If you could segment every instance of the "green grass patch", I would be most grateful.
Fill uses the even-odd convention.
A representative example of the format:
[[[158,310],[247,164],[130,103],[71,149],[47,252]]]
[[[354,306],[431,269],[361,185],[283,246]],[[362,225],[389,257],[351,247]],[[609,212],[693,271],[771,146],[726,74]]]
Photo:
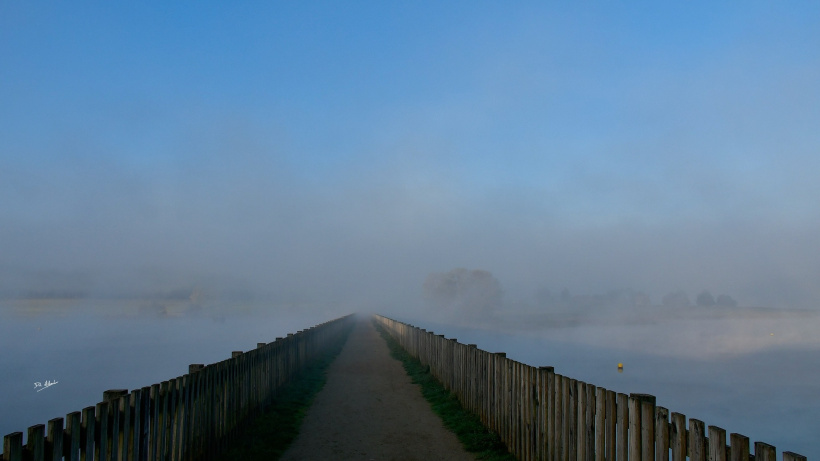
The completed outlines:
[[[408,354],[380,325],[376,324],[378,330],[387,343],[392,357],[402,362],[407,374],[411,377],[412,381],[420,386],[423,395],[430,404],[434,412],[440,417],[447,428],[455,433],[467,451],[476,454],[477,459],[492,461],[515,461],[515,457],[508,452],[507,448],[498,435],[494,433],[482,424],[479,418],[462,407],[456,396],[445,389],[429,371],[429,367],[423,366],[419,361]]]
[[[332,345],[327,353],[312,362],[290,383],[284,387],[279,395],[265,413],[256,418],[245,432],[220,459],[227,461],[269,461],[279,459],[298,435],[303,420],[315,397],[325,384],[327,369],[339,354],[349,335],[349,328],[337,343]]]

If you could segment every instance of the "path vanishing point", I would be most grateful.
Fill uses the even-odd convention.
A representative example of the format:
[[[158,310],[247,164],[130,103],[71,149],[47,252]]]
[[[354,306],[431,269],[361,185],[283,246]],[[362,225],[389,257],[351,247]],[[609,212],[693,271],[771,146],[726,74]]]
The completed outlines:
[[[454,434],[445,428],[439,417],[433,413],[417,385],[413,384],[399,361],[391,357],[386,342],[380,336],[369,318],[363,317],[357,321],[340,354],[328,369],[326,384],[316,397],[303,422],[299,435],[281,459],[289,461],[304,460],[376,460],[380,461],[439,460],[475,460],[473,456],[464,449]]]

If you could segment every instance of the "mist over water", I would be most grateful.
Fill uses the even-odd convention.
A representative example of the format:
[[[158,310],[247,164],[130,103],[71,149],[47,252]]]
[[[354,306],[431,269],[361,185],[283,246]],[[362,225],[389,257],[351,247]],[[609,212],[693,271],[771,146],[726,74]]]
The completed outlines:
[[[274,337],[352,312],[373,312],[465,329],[463,335],[536,365],[549,364],[596,384],[652,393],[674,410],[733,428],[781,415],[797,421],[817,405],[816,314],[820,305],[820,216],[817,212],[820,163],[820,6],[811,3],[720,5],[697,1],[679,5],[440,4],[208,4],[195,8],[149,1],[134,5],[0,3],[0,384],[0,430],[16,430],[98,401],[104,389],[143,386],[184,373],[189,363],[215,361]],[[782,438],[789,449],[810,444],[814,440],[796,427]],[[774,405],[760,418],[749,412],[801,396],[803,406]],[[60,383],[35,394],[29,387],[45,379]],[[625,373],[613,376],[611,362],[625,362]],[[760,430],[767,439],[781,424]]]
[[[571,326],[510,324],[505,328],[470,327],[439,323],[421,318],[396,318],[409,323],[491,352],[506,352],[509,358],[534,366],[554,366],[556,373],[622,393],[645,393],[657,396],[657,404],[682,414],[748,437],[753,441],[762,441],[776,446],[779,453],[788,450],[811,457],[820,452],[820,441],[816,436],[820,428],[816,415],[820,410],[820,342],[814,333],[820,325],[820,316],[812,312],[737,312],[731,316],[714,317],[666,312],[647,322],[581,322]],[[617,368],[619,362],[625,366],[621,373]],[[730,343],[736,345],[730,348],[721,346]]]
[[[304,312],[251,304],[224,306],[205,305],[201,312],[184,314],[187,303],[170,304],[170,313],[147,301],[121,300],[73,301],[41,301],[37,303],[0,301],[0,370],[3,378],[0,382],[0,435],[22,431],[35,424],[44,424],[49,420],[100,402],[104,391],[110,389],[136,389],[187,374],[189,363],[209,364],[230,358],[232,351],[248,351],[256,348],[259,342],[272,342],[277,338],[346,315],[323,309]],[[34,387],[37,382],[45,385],[46,381],[58,382],[44,389]]]
[[[392,312],[393,317],[492,352],[506,352],[508,357],[534,366],[553,365],[557,373],[623,393],[648,393],[656,396],[659,405],[777,447],[805,454],[817,453],[820,448],[814,434],[820,429],[815,416],[820,409],[817,384],[820,380],[820,341],[814,333],[820,325],[820,315],[815,311],[734,308],[730,310],[690,308],[686,311],[656,306],[639,311],[568,317],[565,313],[515,316],[512,312],[488,321],[441,322],[441,316],[430,312],[420,317],[408,312]],[[334,309],[279,307],[256,302],[216,303],[194,303],[189,300],[159,303],[155,300],[19,300],[0,303],[0,365],[4,378],[0,387],[0,431],[5,435],[100,402],[103,390],[119,388],[134,389],[186,374],[189,363],[211,363],[229,358],[232,350],[252,350],[258,342],[266,342],[349,313]],[[58,381],[55,385],[37,392],[34,382]],[[617,363],[624,363],[624,372],[617,372]]]

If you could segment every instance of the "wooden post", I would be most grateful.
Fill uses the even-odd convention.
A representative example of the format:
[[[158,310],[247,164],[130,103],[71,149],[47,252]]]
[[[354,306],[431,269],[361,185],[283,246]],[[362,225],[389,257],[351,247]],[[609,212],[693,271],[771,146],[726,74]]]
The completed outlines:
[[[587,404],[586,387],[586,383],[579,381],[577,383],[577,417],[576,422],[577,444],[577,459],[581,461],[587,461],[587,448],[588,450],[586,431],[587,422],[586,418],[587,414],[586,410]]]
[[[122,419],[120,426],[119,446],[120,454],[120,461],[127,461],[129,450],[129,442],[132,437],[132,432],[131,421],[132,417],[131,410],[131,395],[125,395],[119,399],[120,418]]]
[[[666,408],[658,406],[656,408],[655,425],[656,423],[655,430],[656,442],[655,446],[656,460],[659,461],[669,461],[670,453],[670,435],[669,412]]]
[[[641,450],[642,446],[641,431],[641,401],[631,395],[628,400],[628,419],[629,441],[629,448],[628,459],[632,461],[643,460]]]
[[[522,363],[505,359],[505,353],[491,354],[461,345],[455,341],[443,347],[432,332],[378,316],[377,320],[388,327],[393,335],[403,339],[403,346],[414,349],[422,362],[432,367],[451,387],[465,408],[476,413],[489,428],[499,433],[512,452],[521,459],[595,461],[622,459],[673,461],[694,461],[708,457],[710,461],[749,461],[749,439],[737,434],[731,435],[731,448],[726,445],[726,435],[723,429],[710,425],[707,439],[703,422],[691,419],[688,431],[686,416],[657,406],[654,396],[643,394],[620,394],[555,374],[553,367],[541,367],[536,370]],[[757,459],[773,458],[774,447],[759,442],[755,446]],[[803,461],[806,457],[790,452],[784,452],[783,461]],[[452,355],[450,370],[446,369]]]
[[[510,442],[504,438],[506,425],[504,418],[506,414],[504,407],[506,400],[505,396],[506,388],[505,383],[506,353],[502,352],[498,352],[494,354],[495,370],[495,406],[494,410],[495,420],[495,430],[501,437],[505,444]]]
[[[503,407],[504,413],[504,436],[505,442],[512,453],[515,453],[515,446],[513,442],[512,432],[513,430],[512,420],[513,414],[513,402],[512,398],[513,388],[513,361],[509,359],[502,360],[504,377],[504,403]]]
[[[96,420],[95,415],[95,407],[90,406],[83,409],[82,412],[81,431],[83,440],[80,451],[80,461],[92,461],[94,454],[94,448],[96,427],[95,424]]]
[[[121,396],[128,394],[128,389],[110,389],[112,390],[107,390],[103,392],[103,402],[110,402]]]
[[[121,397],[116,397],[108,402],[109,418],[111,433],[110,451],[112,456],[112,460],[120,461],[121,451],[122,418],[120,404]]]
[[[553,433],[554,441],[553,460],[563,460],[566,456],[565,448],[566,444],[565,419],[565,395],[566,387],[565,382],[566,378],[558,374],[554,374],[554,429]]]
[[[708,461],[727,461],[726,431],[720,427],[714,426],[708,426]]]
[[[686,461],[688,441],[687,440],[686,419],[685,415],[674,412],[671,415],[670,438],[672,461]],[[747,456],[743,461],[749,461]],[[733,461],[740,461],[739,459]]]
[[[649,394],[631,394],[631,398],[634,398],[640,402],[640,427],[641,449],[641,459],[644,461],[655,461],[655,415],[656,397]]]
[[[776,461],[776,450],[774,446],[761,442],[755,442],[755,461]]]
[[[150,424],[148,428],[149,431],[146,438],[147,443],[146,452],[146,457],[150,460],[156,460],[158,451],[159,437],[160,433],[158,427],[161,421],[160,392],[160,384],[155,384],[150,385],[149,392],[149,397],[146,402],[150,416]]]
[[[595,404],[595,432],[594,436],[595,444],[595,461],[605,461],[606,457],[606,389],[599,387],[596,389]]]
[[[629,441],[629,399],[627,395],[619,392],[616,397],[616,440],[617,460],[627,460],[630,446]]]
[[[136,389],[131,392],[128,403],[132,416],[133,422],[133,426],[129,435],[128,444],[129,461],[140,459],[140,454],[142,430],[142,418],[144,418],[142,407],[142,389]]]
[[[48,421],[48,428],[46,444],[46,458],[56,461],[60,461],[63,457],[64,433],[64,422],[63,418],[54,418]],[[22,433],[15,433],[21,435],[22,437]]]
[[[109,459],[108,428],[108,423],[109,419],[108,414],[108,402],[103,401],[97,404],[95,410],[95,427],[94,460],[105,460]]]
[[[592,384],[587,384],[585,388],[587,405],[585,409],[586,415],[586,423],[585,432],[587,451],[586,461],[594,461],[596,454],[596,438],[595,420],[596,408],[596,387]]]
[[[512,430],[511,434],[512,440],[513,452],[519,459],[523,458],[521,448],[521,438],[523,430],[523,423],[521,413],[523,403],[521,397],[521,384],[524,381],[521,376],[521,363],[515,360],[512,364],[512,375],[510,378],[510,390],[512,391],[510,395],[512,407]]]
[[[178,454],[181,447],[181,434],[183,413],[182,386],[182,377],[178,377],[169,381],[169,423],[167,426],[168,436],[167,451],[169,458],[173,460],[178,459]]]
[[[4,460],[13,461],[23,461],[23,432],[14,432],[5,436],[4,437],[3,454]]]
[[[606,459],[609,461],[614,461],[616,458],[616,451],[617,429],[616,423],[617,419],[616,408],[616,392],[607,389],[606,394]]]
[[[79,457],[81,441],[81,413],[77,411],[68,414],[66,418],[65,439],[67,443],[66,460],[71,461],[79,461]]]
[[[546,406],[547,410],[546,433],[545,441],[547,445],[546,460],[551,461],[555,461],[556,431],[556,391],[554,367],[544,367],[546,374]]]
[[[553,367],[542,366],[538,368],[538,378],[540,391],[538,415],[540,419],[539,430],[540,431],[537,451],[539,454],[536,459],[541,460],[549,460],[549,449],[552,443],[549,437],[550,435],[549,428],[550,412],[553,407],[549,392],[549,371],[555,371]]]
[[[568,434],[567,451],[569,459],[573,460],[577,459],[578,445],[578,433],[577,429],[578,411],[577,403],[578,399],[577,390],[577,379],[570,379],[567,387],[568,401],[568,410],[565,416],[568,420],[567,423]]]
[[[730,433],[730,461],[749,461],[750,450],[748,437],[735,433]]]
[[[692,418],[686,430],[686,417],[663,408],[655,406],[655,397],[643,394],[622,395],[559,375],[550,367],[535,368],[507,358],[505,353],[492,354],[424,330],[382,317],[375,317],[404,348],[430,368],[431,373],[459,398],[463,406],[500,434],[507,446],[522,460],[608,461],[617,459],[670,461],[686,461],[749,461],[749,439],[739,434],[730,434],[730,446],[726,446],[726,431],[709,425],[707,439],[703,422]],[[232,358],[211,365],[191,364],[187,375],[129,393],[124,389],[105,390],[101,404],[50,420],[47,424],[28,427],[28,441],[23,448],[21,432],[6,435],[0,461],[39,459],[82,461],[97,459],[124,461],[147,459],[205,459],[218,456],[235,435],[247,429],[248,422],[312,359],[323,350],[339,329],[340,323],[328,322],[268,343],[257,343],[256,349],[247,352],[233,351]],[[765,443],[755,442],[755,461],[775,461],[776,448]],[[784,451],[782,461],[805,461],[807,457]]]
[[[150,432],[150,426],[153,422],[151,411],[151,389],[149,385],[140,389],[140,426],[136,427],[140,430],[140,445],[139,450],[140,460],[147,459],[149,451],[148,452]]]
[[[42,423],[28,428],[28,438],[26,447],[33,461],[41,461],[45,459],[45,427]],[[4,449],[4,453],[9,453],[8,448]]]
[[[699,420],[690,418],[689,423],[689,453],[690,461],[706,461],[706,442],[704,432],[704,423]]]

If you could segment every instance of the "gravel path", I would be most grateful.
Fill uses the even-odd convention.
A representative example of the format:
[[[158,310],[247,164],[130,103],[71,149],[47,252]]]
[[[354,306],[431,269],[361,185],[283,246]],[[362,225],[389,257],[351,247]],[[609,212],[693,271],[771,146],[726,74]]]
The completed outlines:
[[[339,356],[329,367],[326,385],[317,396],[304,421],[299,436],[281,459],[286,460],[426,460],[475,460],[474,456],[465,451],[453,433],[447,430],[421,394],[420,388],[411,382],[400,362],[390,357],[386,343],[378,334],[369,318],[362,317],[358,321]]]

